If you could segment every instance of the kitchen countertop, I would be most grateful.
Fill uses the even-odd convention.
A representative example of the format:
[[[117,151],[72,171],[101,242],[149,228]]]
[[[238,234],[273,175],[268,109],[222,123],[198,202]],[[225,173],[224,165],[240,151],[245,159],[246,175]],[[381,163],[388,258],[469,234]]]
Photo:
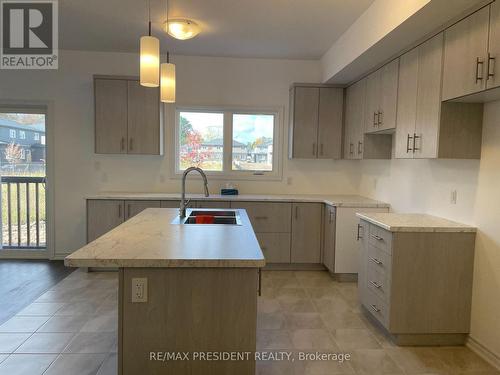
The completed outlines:
[[[242,225],[194,225],[170,224],[178,215],[178,209],[166,208],[149,208],[90,243],[65,258],[65,265],[73,267],[224,267],[232,268],[245,267],[257,268],[265,266],[265,260],[245,210],[238,210]]]
[[[391,232],[476,232],[476,228],[474,227],[452,221],[442,218],[426,214],[384,213],[357,213],[358,217]]]
[[[186,198],[195,200],[234,201],[263,201],[286,202],[301,202],[324,203],[331,206],[342,207],[390,207],[389,204],[357,195],[320,195],[294,194],[286,195],[264,194],[260,195],[256,194],[229,195],[211,194],[209,198],[201,194],[186,194]],[[177,200],[181,198],[181,194],[157,193],[130,193],[110,192],[86,197],[86,199],[112,199],[135,200]]]

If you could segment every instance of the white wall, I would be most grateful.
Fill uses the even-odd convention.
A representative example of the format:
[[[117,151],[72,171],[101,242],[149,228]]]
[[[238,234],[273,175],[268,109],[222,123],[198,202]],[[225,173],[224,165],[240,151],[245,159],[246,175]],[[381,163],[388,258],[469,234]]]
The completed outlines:
[[[361,166],[361,175],[360,194],[385,201],[392,205],[393,210],[403,212],[420,212],[433,214],[477,226],[479,230],[477,235],[473,292],[471,337],[500,357],[500,187],[500,101],[485,105],[483,131],[482,157],[480,161],[462,160],[414,160],[362,161]],[[458,194],[457,205],[451,204],[450,194],[455,188]]]
[[[55,251],[58,256],[72,252],[85,243],[85,206],[84,197],[102,191],[179,192],[180,180],[169,178],[171,151],[167,149],[163,157],[156,156],[94,155],[92,74],[138,75],[138,54],[63,51],[61,54],[58,71],[0,71],[0,100],[42,100],[53,101],[55,106]],[[288,122],[288,90],[291,82],[319,82],[321,77],[319,62],[307,61],[189,57],[176,56],[178,93],[177,103],[183,105],[283,106],[285,115],[284,124]],[[283,154],[284,158],[283,181],[265,182],[255,181],[235,182],[242,193],[355,193],[358,185],[357,173],[349,168],[357,163],[346,161],[310,160],[288,161],[286,157],[287,147],[284,141]],[[211,180],[210,185],[211,192],[216,193],[225,181]],[[189,190],[195,192],[201,191],[198,182],[188,184]],[[287,184],[287,177],[292,177],[292,185]]]

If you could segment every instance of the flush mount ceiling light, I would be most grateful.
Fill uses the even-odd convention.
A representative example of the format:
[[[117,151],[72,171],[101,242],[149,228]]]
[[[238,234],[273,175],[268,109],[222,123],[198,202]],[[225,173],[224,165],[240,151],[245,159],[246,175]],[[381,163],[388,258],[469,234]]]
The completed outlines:
[[[164,24],[164,29],[168,34],[174,38],[181,40],[185,40],[193,38],[200,33],[200,29],[199,25],[195,22],[191,20],[182,18],[168,19]]]

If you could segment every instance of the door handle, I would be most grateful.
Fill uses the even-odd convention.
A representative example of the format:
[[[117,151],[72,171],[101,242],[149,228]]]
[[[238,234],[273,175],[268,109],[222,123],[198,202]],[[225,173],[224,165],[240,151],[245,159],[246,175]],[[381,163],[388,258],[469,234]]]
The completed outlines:
[[[354,144],[352,143],[350,143],[349,150],[350,150],[349,153],[350,154],[352,155],[353,153],[353,148]]]
[[[494,75],[495,64],[494,66],[495,61],[495,57],[492,57],[490,53],[488,53],[488,57],[487,72],[487,80],[494,77],[495,73]],[[491,70],[491,66],[493,66],[493,73]],[[493,65],[492,63],[493,61]]]
[[[410,140],[414,139],[413,138],[410,134],[408,134],[407,139],[407,151],[405,152],[410,153],[408,152],[412,151],[412,148],[410,148]]]
[[[413,153],[415,153],[415,151],[419,151],[421,149],[416,147],[416,140],[421,138],[421,136],[419,136],[415,133],[414,132],[413,141]]]
[[[476,69],[475,82],[476,84],[481,80],[482,82],[483,78],[483,74],[482,76],[483,71],[483,67],[484,63],[478,56],[476,59]],[[481,64],[481,76],[479,76],[479,67]]]
[[[378,123],[377,116],[378,114],[375,110],[373,120],[373,126],[376,127]]]
[[[377,125],[379,126],[382,125],[383,121],[383,113],[382,111],[378,111],[378,121]],[[382,121],[381,119],[382,117]]]
[[[120,148],[122,152],[123,151],[125,150],[125,139],[123,136],[121,139],[121,144]]]
[[[360,229],[362,229],[363,228],[361,224],[357,224],[357,238],[356,238],[358,242],[361,238],[362,239],[361,235],[360,234]]]
[[[362,147],[363,143],[360,141],[358,141],[358,154],[359,156],[362,152]]]
[[[383,239],[383,238],[377,235],[373,234],[371,234],[371,237],[377,240],[378,241],[384,240]]]

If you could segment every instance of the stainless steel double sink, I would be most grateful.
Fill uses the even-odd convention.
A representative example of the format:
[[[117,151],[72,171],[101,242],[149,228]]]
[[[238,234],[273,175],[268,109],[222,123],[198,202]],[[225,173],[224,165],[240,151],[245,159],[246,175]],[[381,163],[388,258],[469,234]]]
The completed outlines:
[[[172,224],[207,225],[241,225],[241,219],[238,211],[236,210],[200,209],[188,209],[186,213],[186,217],[182,218],[178,216],[172,222]],[[197,222],[197,216],[213,216],[213,223],[201,223]]]

